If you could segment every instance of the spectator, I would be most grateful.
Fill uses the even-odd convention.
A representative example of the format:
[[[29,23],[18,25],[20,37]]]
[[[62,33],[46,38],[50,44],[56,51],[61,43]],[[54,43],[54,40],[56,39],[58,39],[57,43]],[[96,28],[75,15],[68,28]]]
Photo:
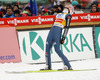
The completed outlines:
[[[90,12],[91,13],[95,13],[99,12],[98,9],[99,8],[95,5],[92,5]]]
[[[53,5],[51,3],[48,7],[48,13],[49,15],[53,15],[54,13],[53,9]]]
[[[49,8],[48,11],[48,15],[53,15],[54,13],[52,8]]]
[[[15,10],[14,13],[15,18],[16,17],[20,17],[20,13],[19,10]]]
[[[10,18],[14,17],[13,10],[14,9],[10,6],[7,6],[6,9],[7,12],[3,18]]]
[[[96,1],[94,1],[89,7],[90,10],[92,6],[97,6],[98,8],[98,2]]]
[[[6,13],[6,10],[2,8],[2,17],[4,17]]]
[[[0,11],[0,18],[2,18],[2,11]]]
[[[79,5],[76,5],[74,13],[76,14],[83,13],[84,13],[82,10],[81,5],[77,4]]]
[[[72,1],[73,8],[75,9],[76,5],[78,5],[78,2],[76,1]]]
[[[21,8],[19,8],[19,11],[21,15],[23,13],[23,9]]]
[[[0,18],[4,17],[6,13],[6,10],[2,8],[1,7],[0,14]]]
[[[43,9],[41,15],[41,16],[45,16],[48,15],[48,10],[47,9]]]
[[[0,7],[0,18],[2,18],[2,7]]]
[[[13,9],[14,10],[12,11],[19,10],[19,6],[18,5],[14,5]]]
[[[98,3],[99,2],[95,1],[91,4],[94,5],[96,5],[98,8]]]
[[[26,7],[25,10],[25,11],[29,12],[28,13],[27,12],[28,16],[32,16],[32,13],[30,7]]]
[[[44,5],[41,6],[40,5],[38,11],[41,12],[42,12],[43,8],[44,10]]]
[[[38,11],[37,16],[41,16],[41,12],[43,11],[39,10]]]
[[[23,11],[22,16],[23,17],[28,17],[28,11]]]
[[[54,6],[53,7],[53,13],[54,11],[53,15],[57,15],[58,13],[58,6],[56,5]]]
[[[62,6],[64,5],[59,5],[58,8],[58,13],[61,13],[62,12],[64,7]]]

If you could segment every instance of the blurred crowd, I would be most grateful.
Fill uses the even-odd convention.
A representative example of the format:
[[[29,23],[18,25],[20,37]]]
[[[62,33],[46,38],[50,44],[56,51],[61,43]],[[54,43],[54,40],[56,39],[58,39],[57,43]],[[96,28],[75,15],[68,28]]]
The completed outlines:
[[[72,3],[61,4],[59,5],[54,5],[50,4],[49,6],[45,8],[45,6],[42,6],[44,5],[38,7],[37,16],[42,16],[51,15],[55,15],[62,12],[62,11],[64,7],[68,7],[70,9],[70,13],[73,14],[75,14],[84,13],[84,12],[81,5],[76,1],[72,1]],[[13,5],[15,6],[8,5],[5,7],[0,7],[0,18],[8,18],[17,17],[21,17],[34,16],[31,11],[31,9],[29,5],[25,6],[25,8],[20,8],[19,5]],[[95,1],[86,9],[88,9],[90,13],[98,13],[99,12],[98,3],[99,2]]]

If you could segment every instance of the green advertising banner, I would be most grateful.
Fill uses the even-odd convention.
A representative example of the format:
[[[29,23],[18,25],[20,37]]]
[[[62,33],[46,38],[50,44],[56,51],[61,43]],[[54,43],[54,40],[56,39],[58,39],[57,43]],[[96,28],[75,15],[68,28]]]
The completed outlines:
[[[98,58],[100,58],[100,27],[95,27],[95,33],[96,45],[97,57]]]

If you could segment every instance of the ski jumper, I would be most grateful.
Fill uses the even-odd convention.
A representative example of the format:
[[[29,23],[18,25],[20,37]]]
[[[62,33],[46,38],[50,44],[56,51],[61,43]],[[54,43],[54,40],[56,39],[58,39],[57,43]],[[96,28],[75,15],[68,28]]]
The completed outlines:
[[[51,70],[51,55],[50,51],[52,47],[52,46],[54,42],[54,48],[59,57],[63,60],[65,66],[66,65],[67,65],[69,69],[71,66],[67,58],[62,52],[60,49],[60,42],[62,33],[62,29],[63,29],[65,25],[66,27],[66,18],[67,18],[69,14],[65,13],[59,13],[61,14],[57,14],[56,17],[55,21],[52,27],[49,32],[46,42],[46,55],[45,53],[46,59],[46,65],[48,65],[48,66]]]

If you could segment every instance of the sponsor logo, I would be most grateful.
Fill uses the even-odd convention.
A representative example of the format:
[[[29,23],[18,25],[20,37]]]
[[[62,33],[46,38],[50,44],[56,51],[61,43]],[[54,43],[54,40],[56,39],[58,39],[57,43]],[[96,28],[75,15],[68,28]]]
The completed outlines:
[[[41,54],[41,53],[39,53],[38,51],[36,51],[38,49],[39,51],[44,51],[44,43],[41,37],[41,36],[39,36],[36,32],[29,32],[29,39],[30,40],[29,43],[27,43],[28,41],[24,41],[27,40],[28,37],[26,38],[25,37],[23,38],[23,44],[22,44],[23,45],[23,50],[25,54],[27,56],[29,52],[31,52],[32,55],[32,58],[33,60],[37,60],[40,59],[40,55],[39,54]],[[29,48],[31,48],[29,49],[30,51],[27,51],[27,49],[26,49],[26,45],[28,45],[31,46]],[[29,43],[30,43],[30,44]]]
[[[76,34],[74,37],[72,34],[69,34],[69,36],[68,37],[66,36],[66,40],[65,40],[65,43],[63,45],[60,45],[61,51],[64,52],[67,51],[68,53],[76,52],[77,50],[78,52],[85,52],[87,49],[88,51],[92,51],[92,49],[88,40],[85,37],[83,34],[80,33],[80,34]],[[54,51],[51,49],[51,53],[53,53]],[[53,47],[55,46],[53,45]],[[69,45],[69,44],[71,44]],[[69,46],[71,46],[69,47]]]
[[[38,22],[40,24],[43,22],[55,21],[54,20],[53,18],[43,18],[39,17],[36,19],[31,19],[32,24],[34,22]]]
[[[8,60],[15,59],[15,55],[10,55],[6,56],[0,56],[0,60]]]
[[[61,44],[61,48],[62,52],[64,47],[68,53],[69,52],[70,54],[70,52],[74,52],[76,50],[79,52],[84,52],[87,48],[87,50],[92,51],[92,49],[90,45],[89,44],[89,43],[83,34],[76,34],[74,38],[72,34],[69,34],[69,37],[66,37],[66,40],[64,44],[62,46]],[[70,42],[70,49],[69,47],[68,43],[69,44]],[[63,47],[63,48],[62,49],[62,47]]]
[[[78,16],[72,16],[71,20],[78,20],[79,19]]]
[[[27,19],[19,20],[15,19],[13,20],[7,20],[7,23],[10,24],[15,24],[13,25],[17,26],[17,24],[28,23],[29,23],[29,20]]]
[[[4,24],[4,21],[0,21],[0,24]]]
[[[81,20],[86,20],[91,21],[93,19],[100,19],[100,15],[93,15],[89,14],[85,16],[80,16]]]
[[[22,43],[23,50],[25,55],[28,56],[30,52],[32,56],[32,60],[37,60],[41,58],[41,53],[45,54],[43,53],[45,53],[44,48],[44,44],[45,42],[43,40],[41,36],[42,35],[40,35],[36,32],[28,32],[29,37],[27,36],[23,38]],[[78,52],[84,52],[88,50],[88,51],[92,51],[92,49],[90,45],[92,43],[89,43],[88,39],[84,36],[85,35],[81,33],[77,33],[77,34],[73,36],[74,35],[70,34],[67,36],[66,37],[65,43],[64,44],[60,46],[62,52],[66,52],[65,51],[69,53],[72,53],[77,51]],[[54,49],[52,48],[51,50],[51,54],[54,53]],[[49,43],[47,42],[45,43],[47,44]],[[53,47],[54,47],[55,43],[54,43]]]

